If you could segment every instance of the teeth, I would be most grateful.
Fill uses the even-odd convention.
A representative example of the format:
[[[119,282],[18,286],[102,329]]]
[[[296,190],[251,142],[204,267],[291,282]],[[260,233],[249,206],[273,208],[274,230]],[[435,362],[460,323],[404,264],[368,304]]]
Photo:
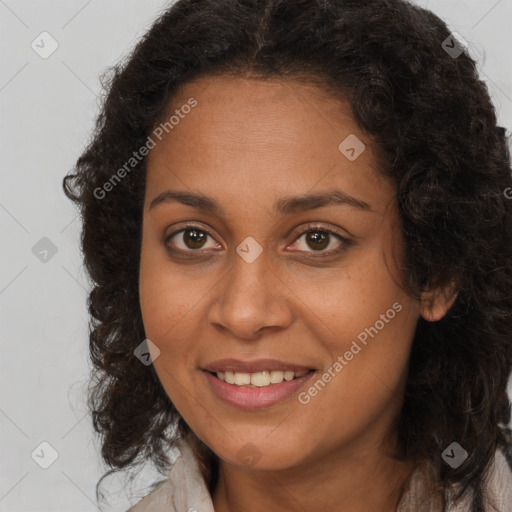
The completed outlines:
[[[234,383],[239,386],[243,385],[247,385],[251,383],[251,375],[248,373],[240,373],[236,372],[238,373],[234,373]]]
[[[267,370],[262,372],[258,372],[250,374],[250,383],[255,386],[258,387],[262,387],[267,386],[271,384],[270,374]]]
[[[273,383],[279,383],[283,381],[283,378],[284,372],[280,371],[271,371],[270,374],[270,382]]]
[[[238,372],[216,372],[216,376],[221,380],[230,384],[234,384],[239,386],[264,387],[268,386],[272,384],[277,384],[283,382],[284,380],[289,381],[302,376],[309,372],[307,371],[296,372],[290,371],[274,371],[265,371],[252,373]]]

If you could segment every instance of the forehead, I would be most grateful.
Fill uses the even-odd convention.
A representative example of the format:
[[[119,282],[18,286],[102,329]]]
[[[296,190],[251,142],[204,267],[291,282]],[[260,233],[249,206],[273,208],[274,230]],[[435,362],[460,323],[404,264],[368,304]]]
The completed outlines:
[[[165,187],[220,192],[227,198],[240,196],[240,189],[253,196],[260,194],[266,198],[275,197],[274,191],[303,194],[309,190],[342,185],[347,193],[358,195],[370,186],[375,192],[386,191],[389,184],[377,170],[372,141],[358,126],[352,116],[349,101],[331,95],[319,87],[290,79],[270,80],[240,78],[224,76],[204,77],[184,85],[172,98],[163,123],[174,116],[173,122],[163,129],[148,157],[147,168],[147,195],[157,195]],[[354,161],[346,157],[344,140],[357,145],[356,150],[362,152]],[[191,105],[192,98],[196,105],[190,109],[186,105]]]
[[[189,117],[191,121],[183,124],[193,124],[194,140],[207,142],[211,146],[241,151],[254,150],[266,151],[272,146],[294,149],[300,153],[321,152],[327,144],[335,144],[342,132],[347,131],[354,132],[359,130],[351,114],[350,106],[346,100],[333,97],[318,87],[290,79],[273,79],[269,80],[244,78],[223,75],[211,77],[203,77],[195,81],[184,85],[174,96],[169,104],[168,115],[184,106],[190,97],[194,97],[198,103]],[[183,128],[179,130],[177,125],[173,130],[174,136],[189,136],[191,132]]]

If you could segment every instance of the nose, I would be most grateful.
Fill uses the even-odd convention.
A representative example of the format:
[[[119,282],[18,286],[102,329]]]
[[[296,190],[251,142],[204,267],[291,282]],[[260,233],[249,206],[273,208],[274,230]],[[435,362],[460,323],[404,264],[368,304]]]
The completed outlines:
[[[289,298],[292,294],[272,267],[265,255],[265,251],[254,261],[249,263],[235,253],[231,267],[215,288],[215,293],[209,308],[207,317],[210,324],[219,330],[227,332],[238,339],[251,340],[256,340],[270,331],[285,329],[293,322],[293,313]]]

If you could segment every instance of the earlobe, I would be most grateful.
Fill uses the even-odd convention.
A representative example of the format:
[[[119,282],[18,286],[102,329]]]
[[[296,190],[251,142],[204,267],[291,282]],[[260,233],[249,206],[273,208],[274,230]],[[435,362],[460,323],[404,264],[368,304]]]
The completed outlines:
[[[440,289],[428,290],[421,293],[420,313],[423,319],[430,322],[434,322],[439,320],[444,317],[453,304],[458,294],[458,293],[455,289],[455,284],[452,284]]]

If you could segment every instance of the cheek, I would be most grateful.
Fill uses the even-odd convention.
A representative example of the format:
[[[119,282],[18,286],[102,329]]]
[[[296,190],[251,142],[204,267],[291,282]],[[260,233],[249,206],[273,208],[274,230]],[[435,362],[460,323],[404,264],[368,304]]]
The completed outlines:
[[[187,329],[187,316],[193,308],[195,298],[188,293],[186,288],[177,284],[177,276],[170,273],[168,269],[168,262],[162,261],[159,250],[151,247],[142,247],[139,281],[139,294],[141,311],[146,337],[154,343],[160,351],[158,356],[154,361],[154,368],[165,391],[181,415],[189,415],[188,408],[184,387],[191,387],[187,381],[190,377],[190,369],[193,365],[187,345],[192,338],[192,332]]]
[[[338,377],[331,391],[340,394],[338,398],[358,409],[361,399],[370,401],[376,405],[386,399],[386,394],[397,387],[404,374],[419,314],[419,303],[405,292],[399,282],[395,273],[389,269],[389,258],[385,257],[381,244],[371,249],[362,250],[357,256],[357,264],[351,264],[345,274],[340,273],[340,279],[332,281],[331,291],[323,295],[323,302],[331,331],[329,338],[325,339],[332,365],[340,356],[343,360],[342,369],[335,373]]]
[[[360,331],[373,324],[396,302],[405,303],[411,303],[411,298],[407,295],[398,281],[397,277],[388,267],[387,261],[384,257],[380,245],[372,248],[365,248],[353,254],[349,263],[331,276],[328,286],[315,289],[316,304],[323,305],[323,309],[328,315],[338,336],[356,335]]]
[[[182,272],[173,268],[163,247],[159,247],[156,242],[147,241],[143,239],[139,277],[139,296],[141,310],[146,336],[154,341],[157,345],[167,339],[172,339],[178,326],[186,325],[186,318],[201,300],[200,290],[184,277]]]
[[[309,410],[312,417],[323,418],[325,432],[337,432],[341,438],[348,439],[355,437],[378,418],[384,416],[390,418],[398,413],[407,373],[407,363],[417,318],[417,305],[405,296],[398,298],[394,293],[389,301],[384,298],[379,301],[382,306],[376,306],[374,301],[368,301],[367,307],[361,310],[356,307],[345,311],[335,327],[340,335],[328,345],[330,361],[317,379],[324,378],[330,382],[324,386],[316,379],[301,397],[301,403],[307,403],[304,410]],[[331,441],[323,440],[327,447],[332,449]]]
[[[155,244],[148,243],[142,246],[139,281],[139,292],[141,312],[146,336],[158,347],[160,353],[154,362],[154,368],[167,394],[182,415],[190,416],[190,390],[196,389],[200,375],[197,369],[197,352],[200,341],[198,331],[198,318],[206,318],[205,304],[207,292],[214,286],[214,282],[207,282],[209,274],[195,275],[189,270],[180,268],[170,261],[165,250]]]

